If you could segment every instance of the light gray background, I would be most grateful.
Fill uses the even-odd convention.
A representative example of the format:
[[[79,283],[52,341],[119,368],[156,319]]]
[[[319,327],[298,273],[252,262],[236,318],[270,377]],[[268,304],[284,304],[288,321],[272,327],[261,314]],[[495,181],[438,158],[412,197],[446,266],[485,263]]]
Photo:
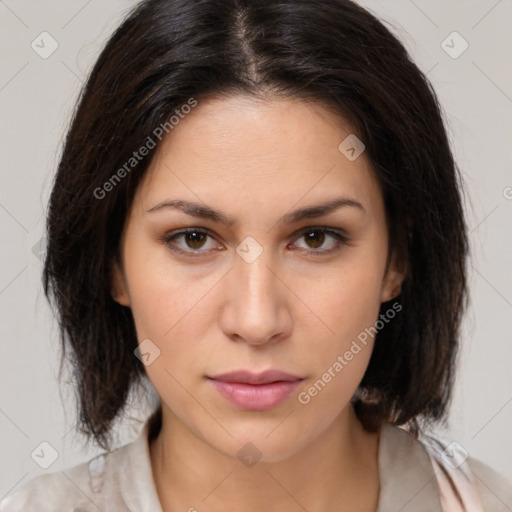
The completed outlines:
[[[98,450],[81,448],[81,439],[71,431],[75,420],[72,389],[62,384],[63,405],[56,380],[59,351],[57,330],[40,285],[42,262],[32,251],[43,235],[45,211],[62,139],[79,90],[100,49],[133,1],[74,0],[70,1],[0,0],[2,59],[0,87],[2,155],[0,205],[1,238],[0,297],[1,316],[0,403],[0,498],[13,488],[43,472],[63,469],[91,458]],[[512,480],[512,403],[511,340],[512,276],[510,261],[512,241],[511,218],[512,199],[511,152],[512,75],[510,62],[512,5],[511,0],[489,1],[366,0],[361,3],[387,21],[434,84],[444,108],[456,155],[466,181],[473,259],[471,270],[472,304],[464,322],[462,363],[451,415],[451,429],[441,434],[461,444],[474,457],[479,458]],[[38,466],[30,456],[43,440],[51,444],[60,456],[46,471]],[[44,30],[50,33],[60,46],[49,58],[43,60],[30,46]],[[440,43],[455,30],[470,44],[467,50],[455,60],[445,52]],[[137,423],[127,422],[121,428],[121,441],[128,442],[136,433]],[[453,51],[460,49],[461,40],[447,40]]]

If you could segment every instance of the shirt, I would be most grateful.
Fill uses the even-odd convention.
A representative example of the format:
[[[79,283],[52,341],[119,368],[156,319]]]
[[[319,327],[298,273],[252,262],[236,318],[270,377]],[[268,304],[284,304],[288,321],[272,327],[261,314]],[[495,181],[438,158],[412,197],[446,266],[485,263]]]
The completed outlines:
[[[377,512],[510,512],[512,508],[512,489],[506,480],[482,462],[467,457],[467,453],[460,445],[429,436],[417,440],[402,428],[386,423],[381,427],[378,451],[378,464],[380,488]],[[0,512],[162,512],[153,477],[149,450],[151,435],[149,417],[135,440],[112,451],[101,454],[69,469],[40,475],[16,489],[0,502]],[[205,508],[197,503],[197,511]]]

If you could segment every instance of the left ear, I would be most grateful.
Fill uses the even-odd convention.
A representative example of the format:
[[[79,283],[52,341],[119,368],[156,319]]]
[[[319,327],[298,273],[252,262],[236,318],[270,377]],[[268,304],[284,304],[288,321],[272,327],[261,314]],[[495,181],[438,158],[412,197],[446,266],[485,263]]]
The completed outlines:
[[[118,263],[114,262],[111,273],[112,273],[111,283],[111,295],[114,300],[120,304],[124,306],[130,307],[130,300],[124,274]]]
[[[395,253],[393,253],[390,259],[390,262],[383,280],[381,292],[381,302],[386,302],[398,296],[401,292],[401,287],[406,275],[407,270],[404,265],[399,265]]]

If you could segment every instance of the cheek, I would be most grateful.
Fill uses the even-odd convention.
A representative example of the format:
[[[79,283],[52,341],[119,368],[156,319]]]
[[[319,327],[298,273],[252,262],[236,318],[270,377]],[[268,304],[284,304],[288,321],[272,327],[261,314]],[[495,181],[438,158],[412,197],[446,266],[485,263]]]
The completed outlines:
[[[302,280],[299,293],[306,304],[311,304],[317,318],[313,319],[315,330],[310,316],[301,326],[302,331],[310,334],[304,336],[301,360],[302,364],[312,369],[313,374],[301,391],[305,392],[303,402],[297,397],[300,403],[317,403],[315,407],[326,408],[333,407],[333,412],[338,406],[342,407],[348,402],[363,376],[372,353],[375,330],[381,303],[380,298],[383,264],[380,260],[364,257],[360,254],[358,260],[346,265],[338,272],[332,272],[313,287],[309,281]]]
[[[378,315],[381,302],[381,291],[383,267],[382,263],[377,260],[366,259],[361,257],[356,261],[348,263],[338,270],[327,273],[321,280],[317,280],[313,287],[310,280],[302,278],[296,292],[311,308],[316,314],[317,318],[316,325],[322,326],[323,336],[337,341],[338,348],[342,348],[346,341],[355,337],[367,327],[374,325]],[[333,346],[331,341],[327,346]],[[306,325],[302,326],[307,329]]]
[[[157,355],[145,369],[147,375],[152,384],[165,403],[173,405],[173,410],[184,422],[188,416],[198,414],[196,407],[185,390],[192,389],[191,382],[204,373],[205,368],[204,361],[208,352],[206,334],[211,328],[212,322],[211,297],[206,293],[215,286],[219,276],[210,276],[201,278],[175,264],[171,265],[164,258],[133,252],[129,266],[131,308],[135,323],[139,343],[146,343],[147,338],[156,346],[154,350]]]
[[[347,405],[362,379],[368,365],[373,349],[374,333],[373,329],[377,320],[380,306],[379,272],[368,267],[363,271],[342,272],[338,279],[330,281],[311,294],[307,301],[316,297],[316,303],[322,323],[330,328],[320,327],[322,335],[316,336],[306,336],[301,358],[302,366],[311,370],[309,378],[298,391],[295,399],[304,429],[319,432],[326,428]]]
[[[141,237],[141,243],[134,243],[126,247],[128,257],[125,262],[126,273],[129,277],[129,285],[130,301],[139,339],[148,338],[158,340],[163,343],[169,339],[185,325],[193,329],[195,324],[189,322],[189,314],[193,315],[207,290],[214,286],[216,277],[212,275],[201,276],[193,267],[171,262],[171,258],[165,249]],[[195,334],[190,331],[190,337]]]

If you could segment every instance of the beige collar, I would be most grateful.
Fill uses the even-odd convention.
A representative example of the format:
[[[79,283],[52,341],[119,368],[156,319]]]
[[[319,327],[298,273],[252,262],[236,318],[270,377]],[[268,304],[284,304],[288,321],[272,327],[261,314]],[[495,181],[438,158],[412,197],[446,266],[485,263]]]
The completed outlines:
[[[380,491],[377,512],[443,512],[434,469],[428,453],[422,443],[416,440],[401,428],[386,423],[382,426],[378,452],[378,462],[380,481]],[[128,508],[133,512],[162,512],[152,474],[148,439],[149,421],[147,421],[135,441],[119,449],[123,461],[119,473],[121,492]]]

